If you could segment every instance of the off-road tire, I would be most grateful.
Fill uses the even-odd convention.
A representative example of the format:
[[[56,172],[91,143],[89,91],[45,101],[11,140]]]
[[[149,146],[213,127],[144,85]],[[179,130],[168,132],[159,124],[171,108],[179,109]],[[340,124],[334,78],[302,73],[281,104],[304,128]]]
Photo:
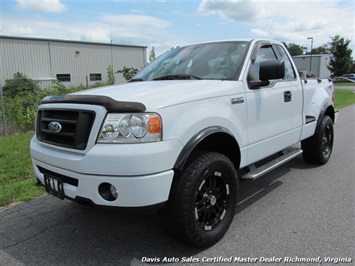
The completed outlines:
[[[234,216],[237,203],[237,196],[238,182],[237,173],[231,160],[222,154],[213,152],[197,152],[188,162],[184,171],[176,176],[174,178],[169,198],[167,204],[159,213],[160,222],[167,233],[177,239],[191,246],[199,248],[206,248],[213,245],[222,238],[229,228]]]
[[[327,163],[331,155],[333,149],[334,135],[333,121],[329,116],[325,115],[320,123],[316,129],[315,134],[311,137],[301,142],[301,147],[303,151],[303,156],[304,160],[310,163],[316,164],[323,165]]]

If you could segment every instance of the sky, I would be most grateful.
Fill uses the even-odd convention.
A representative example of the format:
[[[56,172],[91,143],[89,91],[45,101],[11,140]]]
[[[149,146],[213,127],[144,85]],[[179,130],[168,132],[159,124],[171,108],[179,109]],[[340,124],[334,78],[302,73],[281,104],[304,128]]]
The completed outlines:
[[[157,56],[174,47],[208,41],[243,38],[257,38],[278,40],[288,43],[295,43],[306,47],[310,51],[311,41],[308,37],[313,37],[313,47],[318,47],[331,41],[331,36],[339,35],[344,38],[352,40],[350,47],[353,51],[353,56],[355,60],[355,0],[228,0],[199,0],[182,1],[162,0],[151,1],[135,0],[131,1],[115,0],[106,0],[100,1],[84,0],[1,0],[0,7],[0,35],[32,37],[81,41],[107,43],[137,45],[147,46],[148,56],[153,46]]]

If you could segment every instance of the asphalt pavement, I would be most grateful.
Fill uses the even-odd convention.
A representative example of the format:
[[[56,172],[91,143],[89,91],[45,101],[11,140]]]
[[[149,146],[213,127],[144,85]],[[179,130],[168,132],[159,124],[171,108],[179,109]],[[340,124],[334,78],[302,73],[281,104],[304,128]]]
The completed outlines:
[[[338,84],[335,84],[335,89],[348,90],[355,92],[355,85],[353,86],[342,86]]]
[[[322,263],[324,265],[354,265],[355,255],[355,225],[354,221],[355,207],[354,199],[355,195],[355,143],[355,104],[340,111],[340,118],[335,127],[335,142],[332,157],[326,166],[316,166],[305,163],[301,156],[284,165],[256,181],[244,181],[241,185],[240,203],[234,220],[226,236],[218,243],[209,249],[201,250],[187,247],[166,235],[160,227],[156,213],[124,213],[116,211],[84,208],[67,200],[63,201],[48,195],[10,207],[0,208],[0,265],[141,265],[151,261],[153,266],[165,262],[174,262],[170,265],[234,265],[238,264],[251,265],[305,265]]]

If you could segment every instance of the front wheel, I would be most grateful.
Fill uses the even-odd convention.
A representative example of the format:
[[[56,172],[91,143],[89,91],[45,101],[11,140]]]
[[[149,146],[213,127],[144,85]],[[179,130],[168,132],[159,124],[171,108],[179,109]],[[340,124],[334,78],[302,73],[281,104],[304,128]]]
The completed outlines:
[[[175,238],[195,247],[204,248],[211,246],[220,240],[227,231],[234,217],[237,201],[237,191],[238,183],[237,174],[233,164],[227,157],[221,154],[212,152],[200,152],[191,159],[183,172],[174,178],[174,180],[167,205],[160,211],[159,215],[161,223],[166,232]]]
[[[322,165],[327,163],[331,155],[333,147],[334,137],[334,132],[333,123],[332,119],[328,116],[324,116],[322,120],[316,130],[315,134],[311,137],[301,142],[301,146],[303,151],[303,158],[308,162]]]

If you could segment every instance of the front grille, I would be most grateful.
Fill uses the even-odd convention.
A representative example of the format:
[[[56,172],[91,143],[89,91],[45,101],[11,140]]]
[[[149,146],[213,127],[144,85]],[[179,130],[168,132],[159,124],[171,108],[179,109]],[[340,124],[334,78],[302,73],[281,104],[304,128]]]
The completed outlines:
[[[49,110],[45,109],[43,110],[39,110],[37,115],[36,134],[39,141],[54,145],[81,150],[85,150],[87,145],[88,140],[95,117],[95,112],[86,110],[55,110],[51,109]],[[60,130],[57,126],[58,130],[54,130],[50,125],[55,124],[59,127],[58,122],[60,125]]]

